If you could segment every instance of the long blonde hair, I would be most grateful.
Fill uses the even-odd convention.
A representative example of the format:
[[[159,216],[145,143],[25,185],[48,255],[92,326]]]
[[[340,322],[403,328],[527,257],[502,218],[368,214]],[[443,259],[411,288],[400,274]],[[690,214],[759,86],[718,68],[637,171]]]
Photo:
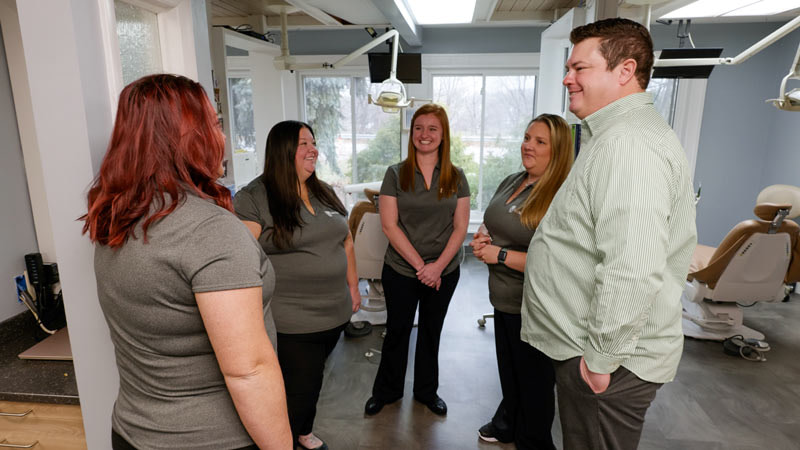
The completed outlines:
[[[442,127],[442,139],[438,151],[440,171],[438,199],[451,197],[457,192],[460,179],[458,172],[450,160],[450,134],[448,117],[443,107],[435,104],[425,104],[416,111],[412,118],[408,146],[408,154],[399,171],[401,189],[407,192],[414,189],[414,172],[417,167],[416,156],[416,149],[413,143],[414,123],[420,115],[432,114],[440,120]]]
[[[524,203],[520,215],[521,223],[530,229],[535,229],[543,218],[554,196],[568,175],[574,160],[574,152],[570,127],[562,117],[550,114],[541,114],[528,123],[525,130],[535,123],[543,123],[550,129],[550,138],[551,156],[550,161],[545,171],[533,188]]]

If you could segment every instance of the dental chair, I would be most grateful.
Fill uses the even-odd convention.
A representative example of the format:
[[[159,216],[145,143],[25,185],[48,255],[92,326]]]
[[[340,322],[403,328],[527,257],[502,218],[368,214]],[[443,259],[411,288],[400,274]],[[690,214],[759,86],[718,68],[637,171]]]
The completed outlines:
[[[682,296],[684,335],[699,339],[722,341],[732,336],[739,335],[746,339],[764,339],[764,334],[743,325],[743,313],[741,307],[753,306],[757,302],[781,302],[786,295],[786,285],[800,281],[800,225],[788,219],[800,216],[800,187],[776,185],[767,188],[760,194],[754,212],[758,219],[744,221],[735,226],[726,236],[718,248],[699,245],[695,250],[687,279],[687,284]],[[780,200],[780,203],[771,203],[767,200]]]
[[[351,211],[349,224],[353,235],[356,264],[359,280],[365,280],[368,287],[366,295],[362,292],[362,303],[361,308],[350,321],[363,320],[367,321],[374,325],[386,324],[385,300],[381,277],[385,253],[388,246],[388,239],[383,232],[377,208],[377,190],[364,189],[368,200],[357,203]]]

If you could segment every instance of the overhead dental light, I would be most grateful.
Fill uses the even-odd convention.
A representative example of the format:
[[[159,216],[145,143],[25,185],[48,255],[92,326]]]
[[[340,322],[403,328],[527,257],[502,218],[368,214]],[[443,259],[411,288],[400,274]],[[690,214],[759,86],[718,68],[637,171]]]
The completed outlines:
[[[659,59],[655,61],[654,67],[678,67],[724,65],[733,65],[740,64],[799,27],[800,27],[800,15],[785,24],[758,42],[734,57],[703,58]],[[771,102],[779,109],[791,111],[800,111],[800,88],[785,93],[786,83],[789,79],[800,79],[800,47],[795,58],[790,73],[784,78],[781,84],[780,98],[766,101]]]
[[[788,92],[786,90],[786,83],[791,79],[800,80],[800,44],[799,47],[789,72],[782,80],[780,88],[779,97],[776,99],[767,100],[768,104],[770,102],[779,109],[790,111],[800,111],[800,88],[795,88]]]
[[[395,30],[390,30],[374,39],[368,43],[333,63],[296,63],[293,57],[289,54],[288,41],[287,10],[283,7],[280,11],[281,17],[281,56],[274,59],[274,66],[279,70],[332,69],[344,66],[356,58],[382,43],[392,39],[392,53],[391,66],[389,78],[383,81],[375,98],[368,94],[368,102],[382,107],[383,111],[389,113],[397,113],[403,108],[412,107],[417,99],[407,98],[405,87],[396,77],[398,46],[399,48],[399,32]]]

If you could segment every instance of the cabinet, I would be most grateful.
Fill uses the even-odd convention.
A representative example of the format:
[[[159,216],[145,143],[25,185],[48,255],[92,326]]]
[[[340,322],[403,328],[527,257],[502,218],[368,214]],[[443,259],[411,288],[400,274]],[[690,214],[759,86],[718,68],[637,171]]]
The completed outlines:
[[[0,401],[0,449],[11,448],[30,448],[36,450],[86,450],[86,444],[80,406],[74,405],[49,404],[25,402]]]

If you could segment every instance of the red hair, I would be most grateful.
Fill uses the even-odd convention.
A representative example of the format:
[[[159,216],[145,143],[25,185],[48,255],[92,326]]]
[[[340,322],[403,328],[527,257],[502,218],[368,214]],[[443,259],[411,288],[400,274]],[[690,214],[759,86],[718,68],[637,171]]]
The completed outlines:
[[[134,233],[135,226],[142,220],[143,239],[147,243],[147,229],[154,222],[174,211],[189,191],[214,202],[232,212],[231,194],[228,189],[216,182],[220,172],[224,151],[224,136],[221,132],[213,109],[201,85],[183,76],[158,74],[144,77],[126,86],[121,93],[114,127],[108,149],[100,169],[88,193],[88,212],[79,219],[85,221],[82,233],[88,233],[91,241],[114,248],[122,246]]]

